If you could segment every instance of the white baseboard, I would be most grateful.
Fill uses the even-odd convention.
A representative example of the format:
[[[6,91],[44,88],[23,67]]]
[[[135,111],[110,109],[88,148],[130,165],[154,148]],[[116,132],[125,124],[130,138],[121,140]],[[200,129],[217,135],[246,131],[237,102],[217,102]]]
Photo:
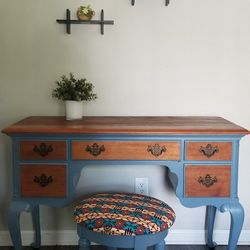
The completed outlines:
[[[165,240],[167,244],[186,245],[184,244],[195,245],[201,245],[205,244],[205,234],[203,230],[170,230],[169,234]],[[78,238],[75,230],[47,231],[42,231],[42,245],[77,245]],[[214,230],[214,240],[217,244],[222,245],[226,245],[228,241],[228,237],[229,233],[228,230]],[[24,246],[30,245],[33,241],[34,237],[34,231],[22,231],[22,241]],[[0,231],[0,246],[11,246],[12,244],[8,231]],[[239,245],[250,245],[250,230],[242,230],[238,244]]]

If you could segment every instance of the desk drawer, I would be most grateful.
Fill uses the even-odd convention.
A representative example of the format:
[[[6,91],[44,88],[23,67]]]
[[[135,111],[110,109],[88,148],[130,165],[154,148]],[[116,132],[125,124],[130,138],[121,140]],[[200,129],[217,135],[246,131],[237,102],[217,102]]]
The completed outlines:
[[[20,165],[20,173],[21,197],[65,197],[67,192],[66,175],[66,165],[37,165]]]
[[[229,165],[187,165],[185,169],[185,196],[188,197],[229,197],[230,195],[231,166]]]
[[[175,141],[173,142],[155,142],[149,141],[137,142],[127,141],[123,142],[111,141],[100,141],[96,142],[90,141],[72,141],[72,158],[75,160],[180,160],[180,142]]]
[[[191,142],[186,142],[186,160],[197,160],[208,161],[219,160],[230,161],[232,158],[232,142],[197,142],[189,141]]]
[[[20,144],[20,159],[23,160],[42,160],[40,159],[47,160],[65,160],[67,159],[67,155],[66,150],[67,149],[66,145],[66,141],[21,141]]]

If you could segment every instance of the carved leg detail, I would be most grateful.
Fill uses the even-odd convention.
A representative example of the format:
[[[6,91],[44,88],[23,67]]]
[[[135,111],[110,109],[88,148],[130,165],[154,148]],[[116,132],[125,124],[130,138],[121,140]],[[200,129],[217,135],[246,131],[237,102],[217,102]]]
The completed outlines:
[[[33,224],[35,231],[35,241],[32,245],[33,248],[40,248],[41,244],[41,235],[40,222],[39,209],[39,205],[38,205],[34,207],[32,211],[32,216]]]
[[[216,244],[213,240],[214,220],[215,221],[216,210],[217,208],[213,206],[207,206],[206,213],[206,226],[205,224],[206,232],[206,243],[209,248],[213,248],[217,245]]]
[[[231,204],[226,204],[221,207],[221,212],[230,212],[231,218],[231,222],[229,239],[228,246],[228,250],[236,250],[237,248],[237,244],[241,230],[243,225],[244,217],[244,210],[240,203],[235,203]]]
[[[30,205],[24,202],[12,201],[10,204],[8,215],[8,225],[10,234],[13,244],[15,250],[21,250],[22,248],[22,242],[20,228],[20,213],[23,211],[30,211]]]
[[[77,225],[77,231],[79,238],[79,242],[78,240],[79,246],[79,250],[90,250],[90,241],[88,239],[84,238],[83,231],[80,225]]]
[[[9,209],[8,216],[8,222],[9,230],[13,245],[15,250],[21,250],[22,248],[22,243],[20,229],[20,213],[21,211],[17,209],[16,204],[15,204],[12,202]]]

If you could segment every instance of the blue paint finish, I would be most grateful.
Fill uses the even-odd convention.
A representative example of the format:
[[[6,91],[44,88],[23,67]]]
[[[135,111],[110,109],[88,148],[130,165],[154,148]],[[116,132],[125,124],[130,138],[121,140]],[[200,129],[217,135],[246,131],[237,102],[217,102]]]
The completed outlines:
[[[147,246],[151,246],[153,245],[160,244],[159,247],[161,247],[164,241],[164,239],[167,235],[168,234],[168,230],[167,230],[153,234],[146,235],[132,236],[109,235],[101,233],[91,231],[87,229],[79,224],[78,223],[77,228],[77,229],[79,237],[80,249],[88,250],[87,249],[89,241],[97,243],[108,247],[115,248],[133,248],[136,250],[144,249],[145,250]],[[87,238],[87,242],[86,244],[86,240]]]
[[[8,215],[8,223],[10,234],[15,250],[21,250],[22,248],[22,244],[20,228],[20,215],[22,211],[29,212],[31,212],[34,208],[35,207],[28,202],[20,201],[12,201],[9,208]],[[39,238],[36,239],[39,241]]]
[[[207,206],[207,219],[208,223],[207,244],[213,246],[212,237],[214,220],[216,208],[222,212],[230,211],[231,217],[231,226],[228,250],[235,250],[244,218],[244,212],[242,207],[239,202],[237,194],[238,174],[239,141],[242,135],[192,135],[188,134],[184,135],[127,135],[97,134],[93,135],[77,134],[64,134],[52,135],[54,134],[42,135],[37,134],[31,135],[23,135],[21,134],[12,136],[13,164],[13,196],[8,219],[9,223],[11,237],[16,250],[20,250],[22,245],[21,241],[19,219],[21,212],[26,211],[32,212],[33,219],[36,235],[36,239],[34,246],[39,247],[41,243],[39,213],[39,205],[47,205],[55,207],[63,207],[69,205],[74,199],[76,191],[76,187],[80,178],[82,169],[87,165],[160,165],[169,169],[169,178],[175,190],[176,195],[183,206],[192,207]],[[170,160],[165,161],[163,160],[72,160],[72,141],[76,140],[81,141],[152,141],[175,141],[180,142],[180,160],[176,161]],[[62,198],[42,198],[38,197],[30,198],[22,198],[20,192],[20,164],[40,164],[65,165],[67,174],[67,196]],[[231,165],[231,197],[185,197],[185,166],[189,164],[192,165]],[[20,141],[30,141],[28,140],[44,141],[48,140],[55,141],[66,141],[67,147],[67,160],[29,160],[21,161],[19,158],[19,145]],[[187,161],[185,157],[186,145],[187,141],[203,141],[232,142],[232,161]],[[79,230],[81,238],[80,245],[82,250],[88,250],[88,243]],[[154,249],[160,250],[162,244],[158,238]],[[140,248],[140,239],[137,246]],[[117,247],[112,244],[108,247]],[[144,250],[146,245],[141,245]]]
[[[216,209],[217,211],[216,207],[212,206],[207,206],[206,213],[205,229],[206,231],[206,242],[208,247],[210,248],[214,248],[216,245],[216,244],[213,240],[214,220],[215,222]]]
[[[154,246],[154,250],[165,250],[163,249],[167,250],[165,247],[165,241],[163,240],[161,241],[157,244]]]
[[[231,222],[229,239],[228,246],[228,250],[233,250],[237,249],[237,244],[240,233],[243,225],[244,219],[244,210],[240,203],[231,203],[221,206],[220,211],[223,212],[230,212],[231,218]]]
[[[79,225],[77,225],[77,232],[79,239],[78,243],[79,247],[79,250],[90,250],[90,242],[85,236],[84,232],[84,228]]]
[[[31,213],[32,213],[33,227],[34,225],[35,235],[35,241],[32,245],[33,248],[40,248],[41,244],[41,235],[40,220],[39,209],[39,205],[35,206],[34,207]]]
[[[237,192],[238,194],[238,170],[239,152],[239,140],[235,140],[234,142],[233,140],[233,145],[232,160],[231,177],[231,196],[236,198],[238,197]]]

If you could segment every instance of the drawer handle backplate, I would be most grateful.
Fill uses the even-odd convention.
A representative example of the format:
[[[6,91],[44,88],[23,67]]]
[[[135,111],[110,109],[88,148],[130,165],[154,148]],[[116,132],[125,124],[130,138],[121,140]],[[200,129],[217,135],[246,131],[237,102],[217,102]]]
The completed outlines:
[[[105,149],[104,145],[99,146],[97,143],[94,143],[94,144],[90,146],[91,145],[87,145],[86,150],[86,152],[88,152],[95,157],[101,154],[101,152],[104,152],[105,150]]]
[[[33,151],[40,155],[40,156],[44,157],[48,155],[49,153],[53,151],[53,149],[52,145],[48,145],[48,147],[45,143],[41,143],[39,146],[35,145],[33,149]]]
[[[156,145],[151,146],[153,145],[149,145],[147,149],[148,152],[152,152],[150,153],[156,157],[160,156],[162,153],[167,151],[166,147],[165,146],[161,146],[158,144],[154,144]]]
[[[208,174],[207,175],[203,177],[201,175],[198,179],[198,182],[208,188],[212,186],[213,185],[218,181],[216,176],[212,177]]]
[[[34,182],[39,184],[41,187],[45,187],[48,186],[49,183],[53,182],[53,180],[52,176],[47,176],[43,173],[38,177],[39,176],[34,176],[34,180],[33,180]]]
[[[212,146],[211,144],[207,144],[206,147],[201,146],[199,150],[200,153],[202,153],[209,158],[214,155],[214,154],[219,152],[219,150],[218,146]]]

